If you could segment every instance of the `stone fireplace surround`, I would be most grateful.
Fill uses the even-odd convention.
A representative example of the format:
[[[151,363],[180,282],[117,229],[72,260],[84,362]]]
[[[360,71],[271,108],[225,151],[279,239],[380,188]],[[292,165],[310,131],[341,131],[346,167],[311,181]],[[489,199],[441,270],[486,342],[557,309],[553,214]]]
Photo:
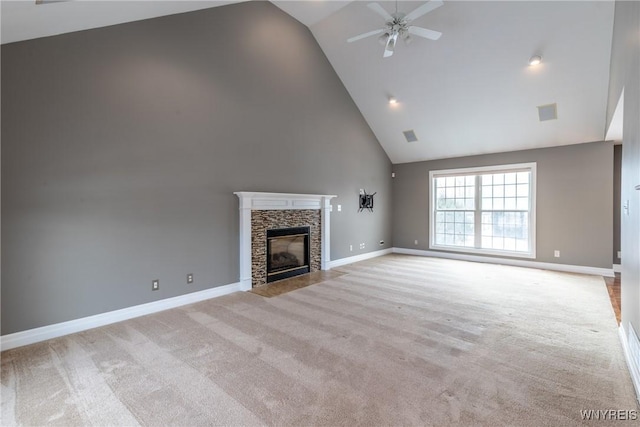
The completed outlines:
[[[240,227],[240,281],[242,289],[248,290],[266,284],[266,230],[270,229],[306,226],[310,226],[310,263],[311,271],[327,270],[330,259],[330,213],[331,209],[330,200],[336,195],[321,195],[255,192],[235,192],[239,199]]]

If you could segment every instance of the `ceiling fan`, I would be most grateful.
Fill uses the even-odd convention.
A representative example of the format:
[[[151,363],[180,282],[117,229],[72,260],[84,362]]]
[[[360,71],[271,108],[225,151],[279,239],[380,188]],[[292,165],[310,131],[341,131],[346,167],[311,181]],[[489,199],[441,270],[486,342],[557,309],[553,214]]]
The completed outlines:
[[[410,22],[426,14],[443,5],[442,0],[431,0],[405,15],[397,10],[397,0],[395,13],[389,14],[379,3],[369,3],[367,6],[385,19],[385,24],[384,28],[375,30],[352,37],[347,40],[349,43],[375,35],[381,34],[379,38],[380,43],[384,44],[385,48],[383,56],[385,58],[392,56],[398,39],[401,38],[407,44],[411,42],[411,34],[432,40],[437,40],[441,37],[442,33],[437,31],[431,30],[416,26],[410,25]]]

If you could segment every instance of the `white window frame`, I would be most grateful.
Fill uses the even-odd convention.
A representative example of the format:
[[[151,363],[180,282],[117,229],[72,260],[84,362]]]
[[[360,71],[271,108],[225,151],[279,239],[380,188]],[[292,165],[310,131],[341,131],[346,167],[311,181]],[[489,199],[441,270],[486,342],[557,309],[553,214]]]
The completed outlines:
[[[536,199],[537,165],[536,161],[531,163],[508,164],[502,165],[464,168],[441,170],[433,170],[429,172],[429,189],[430,193],[429,200],[429,249],[441,251],[469,253],[483,255],[489,255],[506,257],[525,258],[536,259]],[[529,213],[530,217],[529,232],[530,252],[518,252],[506,250],[488,249],[475,248],[456,246],[449,246],[435,243],[436,236],[435,231],[436,198],[437,194],[435,178],[459,175],[472,175],[496,173],[517,172],[522,172],[525,171],[531,171],[531,176],[529,190],[529,196],[530,204]],[[476,203],[481,203],[480,199],[476,196]],[[477,212],[481,212],[481,207],[476,209]]]

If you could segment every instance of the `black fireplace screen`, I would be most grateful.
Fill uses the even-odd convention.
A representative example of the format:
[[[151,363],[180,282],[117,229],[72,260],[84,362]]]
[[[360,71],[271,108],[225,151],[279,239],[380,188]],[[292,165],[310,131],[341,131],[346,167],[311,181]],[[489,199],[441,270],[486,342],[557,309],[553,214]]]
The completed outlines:
[[[309,227],[297,227],[293,228],[267,230],[267,282],[271,282],[309,272]]]

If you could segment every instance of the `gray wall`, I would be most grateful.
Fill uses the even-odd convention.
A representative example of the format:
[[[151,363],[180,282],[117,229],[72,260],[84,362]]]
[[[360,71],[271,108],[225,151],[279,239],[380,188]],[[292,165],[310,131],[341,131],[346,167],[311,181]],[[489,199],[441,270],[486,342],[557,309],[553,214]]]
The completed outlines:
[[[251,2],[1,46],[2,106],[2,335],[231,283],[239,280],[238,201],[233,191],[260,191],[337,194],[343,211],[332,213],[331,232],[332,260],[391,246],[391,164],[308,29],[268,2]],[[374,212],[357,213],[358,188],[377,193]],[[151,292],[151,279],[160,278],[160,291]],[[195,273],[195,285],[186,285],[185,274]],[[366,250],[357,249],[364,241]]]
[[[612,221],[613,155],[612,144],[605,142],[585,144],[421,162],[393,165],[397,176],[393,181],[394,207],[393,222],[394,247],[429,250],[429,171],[447,169],[531,162],[537,162],[537,197],[536,201],[537,247],[536,261],[606,268],[611,268],[612,236],[613,225]],[[561,258],[554,258],[554,250],[560,250]],[[418,239],[418,245],[413,244]]]
[[[607,115],[607,123],[609,124],[621,94],[624,88],[623,145],[621,191],[622,202],[629,201],[629,214],[621,214],[621,242],[622,254],[621,297],[622,325],[628,327],[630,322],[640,335],[640,191],[634,190],[635,186],[640,184],[640,41],[640,1],[616,1],[613,35]]]
[[[621,178],[622,156],[622,145],[618,144],[614,146],[614,172],[613,195],[613,249],[612,258],[613,264],[620,264],[621,262],[620,258],[618,258],[618,251],[621,251],[621,227],[620,223],[621,217]]]

